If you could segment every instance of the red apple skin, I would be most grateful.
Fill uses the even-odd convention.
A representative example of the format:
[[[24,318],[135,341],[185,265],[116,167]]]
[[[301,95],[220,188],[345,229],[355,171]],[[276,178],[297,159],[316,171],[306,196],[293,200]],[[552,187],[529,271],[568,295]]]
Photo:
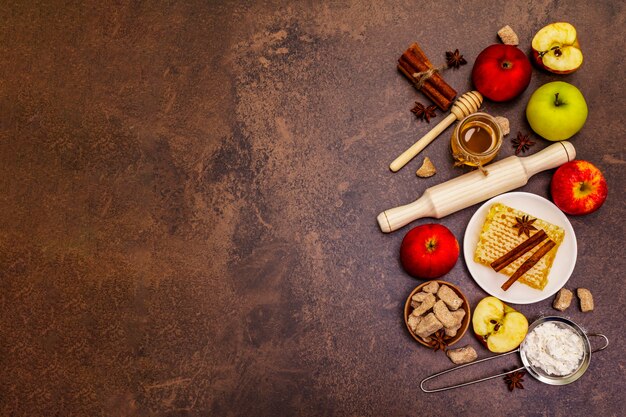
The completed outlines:
[[[485,336],[478,335],[478,334],[474,332],[475,337],[476,337],[481,344],[486,348],[488,349],[488,347],[487,340],[483,337]]]
[[[488,47],[479,54],[475,61],[472,72],[472,80],[474,85],[479,92],[488,99],[499,102],[510,100],[520,95],[529,85],[532,73],[532,68],[528,57],[518,48],[512,45],[496,44]]]
[[[608,190],[607,182],[600,170],[588,161],[580,160],[573,160],[559,167],[552,177],[551,184],[551,192],[554,203],[565,213],[573,215],[582,215],[591,213],[599,209],[607,198]]]
[[[539,68],[546,71],[551,71],[543,65],[543,62],[541,57],[539,54],[539,52],[531,48],[532,53],[533,61],[537,66]]]
[[[405,270],[411,275],[415,277],[430,280],[444,275],[450,271],[456,263],[459,256],[459,243],[451,231],[442,225],[433,223],[418,226],[410,230],[403,239],[400,250],[400,256],[401,262]]]

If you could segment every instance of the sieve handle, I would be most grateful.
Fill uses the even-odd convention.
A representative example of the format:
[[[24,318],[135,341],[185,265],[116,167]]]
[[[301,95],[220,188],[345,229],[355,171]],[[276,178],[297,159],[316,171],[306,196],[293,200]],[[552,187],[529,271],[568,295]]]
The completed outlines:
[[[479,360],[466,364],[461,365],[438,373],[430,376],[422,380],[420,384],[421,391],[428,393],[444,391],[477,383],[507,375],[507,374],[521,370],[526,368],[523,366],[519,368],[502,373],[471,381],[455,385],[433,389],[428,389],[424,387],[425,382],[450,372],[454,371],[473,365],[515,353],[519,352],[519,348],[509,352],[490,357]]]
[[[597,334],[593,333],[595,334],[589,334],[586,336],[591,336],[600,337],[604,339],[605,341],[605,343],[602,347],[592,350],[592,353],[598,352],[603,350],[607,348],[609,344],[609,341],[607,337],[603,334]]]

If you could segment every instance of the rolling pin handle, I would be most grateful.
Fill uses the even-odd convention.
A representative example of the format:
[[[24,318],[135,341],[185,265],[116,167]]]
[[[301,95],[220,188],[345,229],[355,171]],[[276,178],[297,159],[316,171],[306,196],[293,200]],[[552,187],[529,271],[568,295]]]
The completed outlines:
[[[389,233],[398,229],[408,224],[417,219],[425,217],[438,217],[434,207],[428,190],[426,190],[422,196],[414,202],[401,206],[390,209],[380,213],[377,217],[377,219],[380,229],[385,233]]]
[[[551,145],[537,153],[527,157],[520,158],[525,169],[528,177],[529,178],[539,172],[546,170],[555,168],[565,163],[573,160],[576,156],[576,152],[574,147],[569,141],[562,141]]]

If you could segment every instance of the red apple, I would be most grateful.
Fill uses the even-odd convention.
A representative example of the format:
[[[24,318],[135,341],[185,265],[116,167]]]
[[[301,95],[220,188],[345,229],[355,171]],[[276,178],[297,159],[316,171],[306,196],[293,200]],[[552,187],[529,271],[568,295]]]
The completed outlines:
[[[531,46],[533,58],[539,67],[551,72],[558,74],[568,74],[577,70],[583,64],[583,55],[579,43],[575,27],[569,23],[563,22],[558,22],[547,25],[537,32],[532,41]]]
[[[573,160],[559,167],[552,177],[551,186],[551,192],[554,203],[564,212],[573,215],[581,215],[588,214],[595,211],[600,208],[606,199],[608,191],[607,183],[603,175],[599,169],[589,162],[582,160]]]
[[[472,80],[474,85],[479,92],[489,99],[498,102],[511,100],[519,95],[528,87],[531,78],[532,68],[528,57],[518,48],[512,45],[496,44],[488,47],[479,54],[475,61],[472,72]]]
[[[415,227],[407,233],[402,242],[400,250],[400,256],[403,267],[407,272],[413,276],[424,279],[433,279],[442,276],[451,270],[454,266],[459,256],[459,245],[457,240],[450,230],[444,226],[439,224],[426,224]]]

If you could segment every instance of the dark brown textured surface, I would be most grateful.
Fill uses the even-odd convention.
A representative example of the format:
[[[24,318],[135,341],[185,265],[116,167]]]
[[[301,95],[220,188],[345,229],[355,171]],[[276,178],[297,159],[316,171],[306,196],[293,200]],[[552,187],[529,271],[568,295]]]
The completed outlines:
[[[621,2],[538,1],[532,2],[465,1],[417,2],[348,1],[339,3],[274,1],[244,2],[147,2],[123,0],[112,2],[1,2],[0,13],[0,416],[106,416],[422,415],[494,415],[619,416],[624,415],[624,284],[624,116],[623,58],[626,11]],[[471,64],[444,75],[460,93],[468,89],[472,61],[506,23],[514,26],[526,51],[535,30],[556,19],[573,22],[580,34],[586,63],[579,72],[563,78],[535,70],[529,90],[508,104],[486,103],[486,111],[510,117],[513,132],[529,130],[522,110],[535,87],[560,78],[581,87],[591,111],[585,128],[572,140],[580,157],[600,166],[609,181],[609,199],[599,212],[571,220],[578,238],[578,262],[567,287],[587,287],[593,292],[597,310],[583,315],[575,305],[565,313],[590,331],[603,331],[613,342],[608,350],[594,356],[587,374],[573,385],[553,388],[526,377],[525,390],[509,393],[503,381],[493,381],[448,393],[425,395],[419,389],[419,379],[452,365],[443,354],[430,352],[412,340],[402,322],[402,304],[418,281],[404,274],[396,257],[405,229],[390,235],[380,234],[374,218],[381,210],[414,200],[425,188],[464,172],[451,167],[446,134],[425,150],[440,171],[428,180],[415,178],[416,160],[394,175],[387,164],[429,128],[408,111],[420,96],[394,67],[399,54],[416,39],[435,63],[448,50],[459,48]],[[472,281],[462,259],[445,279],[462,287],[473,306],[484,294]],[[440,220],[461,240],[473,207]],[[523,190],[546,196],[551,173],[538,174]],[[531,320],[551,310],[550,300],[519,307]],[[472,344],[483,358],[489,354],[468,334],[459,345]],[[467,377],[510,366],[501,362]],[[548,145],[540,139],[531,153]],[[507,145],[499,157],[514,153]]]

